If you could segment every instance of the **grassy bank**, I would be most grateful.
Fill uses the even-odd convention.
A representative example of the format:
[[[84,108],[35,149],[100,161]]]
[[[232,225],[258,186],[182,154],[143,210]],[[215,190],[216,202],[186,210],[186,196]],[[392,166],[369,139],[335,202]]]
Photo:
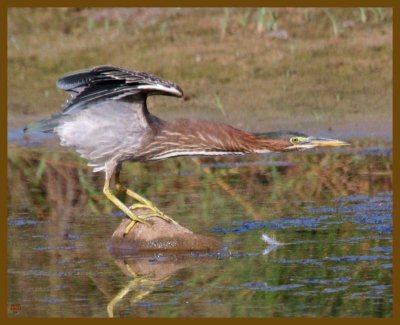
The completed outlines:
[[[47,9],[12,8],[8,14],[8,112],[9,126],[16,127],[58,110],[67,96],[55,87],[55,80],[61,75],[72,70],[104,64],[111,64],[149,72],[177,82],[186,93],[184,101],[171,98],[150,98],[151,111],[166,119],[181,116],[222,121],[253,131],[260,131],[290,128],[310,132],[344,132],[354,130],[364,136],[373,133],[390,135],[392,103],[392,13],[390,9],[366,9],[354,8],[342,9],[270,8],[152,9]]]

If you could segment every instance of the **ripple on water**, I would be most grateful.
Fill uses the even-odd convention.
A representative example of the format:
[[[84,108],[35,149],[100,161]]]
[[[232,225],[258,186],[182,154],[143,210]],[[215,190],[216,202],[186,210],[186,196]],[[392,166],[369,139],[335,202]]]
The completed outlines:
[[[346,286],[341,286],[343,287],[331,288],[326,288],[322,290],[322,293],[334,293],[346,290],[347,289],[349,288]]]
[[[78,250],[83,248],[84,246],[82,245],[78,245],[80,246],[55,246],[37,247],[33,247],[32,250],[37,251],[51,251],[68,250]]]
[[[263,282],[250,282],[243,284],[243,287],[248,288],[259,291],[283,291],[296,289],[305,286],[302,284],[287,284],[275,286],[269,286],[267,283]]]
[[[335,207],[326,206],[320,207],[312,207],[308,206],[304,209],[311,214],[299,216],[278,218],[268,221],[240,221],[232,222],[232,227],[215,227],[210,229],[211,232],[228,233],[240,233],[264,229],[278,230],[281,229],[322,229],[326,230],[344,223],[351,222],[358,225],[357,230],[375,232],[379,234],[391,234],[392,230],[392,205],[391,200],[392,196],[390,192],[384,192],[373,198],[365,196],[359,196],[343,197],[332,201]],[[353,238],[348,240],[358,240]]]
[[[36,220],[28,219],[24,219],[18,218],[20,219],[9,218],[8,221],[8,225],[12,227],[18,227],[28,225],[34,225],[48,223],[48,221]]]
[[[322,278],[306,279],[305,279],[301,281],[307,284],[318,284],[331,285],[341,283],[346,283],[350,281],[351,281],[351,277],[337,277],[339,278],[331,279],[320,279]]]
[[[391,256],[381,255],[366,255],[362,256],[345,256],[331,257],[327,257],[323,258],[327,261],[338,262],[349,262],[368,261],[387,260],[391,260],[392,258]]]

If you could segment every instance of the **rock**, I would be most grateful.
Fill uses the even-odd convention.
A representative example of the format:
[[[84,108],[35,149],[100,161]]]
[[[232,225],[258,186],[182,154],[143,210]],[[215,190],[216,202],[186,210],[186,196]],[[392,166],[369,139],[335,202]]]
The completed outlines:
[[[178,253],[201,252],[216,252],[221,251],[223,247],[222,242],[214,238],[196,234],[184,227],[180,225],[168,222],[158,217],[147,217],[146,221],[152,226],[140,223],[135,224],[128,234],[124,235],[124,230],[130,223],[130,219],[124,218],[113,234],[110,241],[110,251],[115,256],[134,253],[154,253],[158,252],[163,253]]]

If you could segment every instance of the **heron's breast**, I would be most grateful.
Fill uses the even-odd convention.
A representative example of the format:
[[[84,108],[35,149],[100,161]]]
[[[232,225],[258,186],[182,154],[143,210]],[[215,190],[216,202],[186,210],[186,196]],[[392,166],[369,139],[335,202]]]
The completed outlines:
[[[139,148],[147,129],[147,124],[143,122],[140,110],[135,110],[128,106],[123,105],[114,109],[104,105],[99,105],[75,113],[66,117],[54,131],[59,135],[62,145],[75,148],[84,158],[96,163],[105,161],[119,156],[134,155],[136,150]]]

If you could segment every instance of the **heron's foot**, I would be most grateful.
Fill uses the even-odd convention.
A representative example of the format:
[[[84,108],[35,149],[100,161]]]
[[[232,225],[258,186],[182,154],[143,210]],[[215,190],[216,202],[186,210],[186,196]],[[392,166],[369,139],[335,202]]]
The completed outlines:
[[[151,226],[151,224],[142,218],[138,217],[136,220],[136,218],[134,219],[130,218],[131,220],[131,221],[125,229],[124,232],[124,236],[128,234],[135,225],[137,223],[142,223],[148,226]]]
[[[131,221],[127,227],[125,228],[124,232],[124,236],[128,234],[130,230],[134,227],[136,223],[140,223],[144,224],[148,226],[151,226],[151,224],[144,219],[146,218],[139,217],[131,212],[128,216],[131,220]]]
[[[151,204],[147,205],[148,204],[135,204],[128,208],[133,211],[133,210],[141,208],[144,209],[148,209],[152,211],[153,213],[150,214],[145,217],[156,216],[166,221],[171,223],[178,224],[175,220],[165,214],[156,207]]]

